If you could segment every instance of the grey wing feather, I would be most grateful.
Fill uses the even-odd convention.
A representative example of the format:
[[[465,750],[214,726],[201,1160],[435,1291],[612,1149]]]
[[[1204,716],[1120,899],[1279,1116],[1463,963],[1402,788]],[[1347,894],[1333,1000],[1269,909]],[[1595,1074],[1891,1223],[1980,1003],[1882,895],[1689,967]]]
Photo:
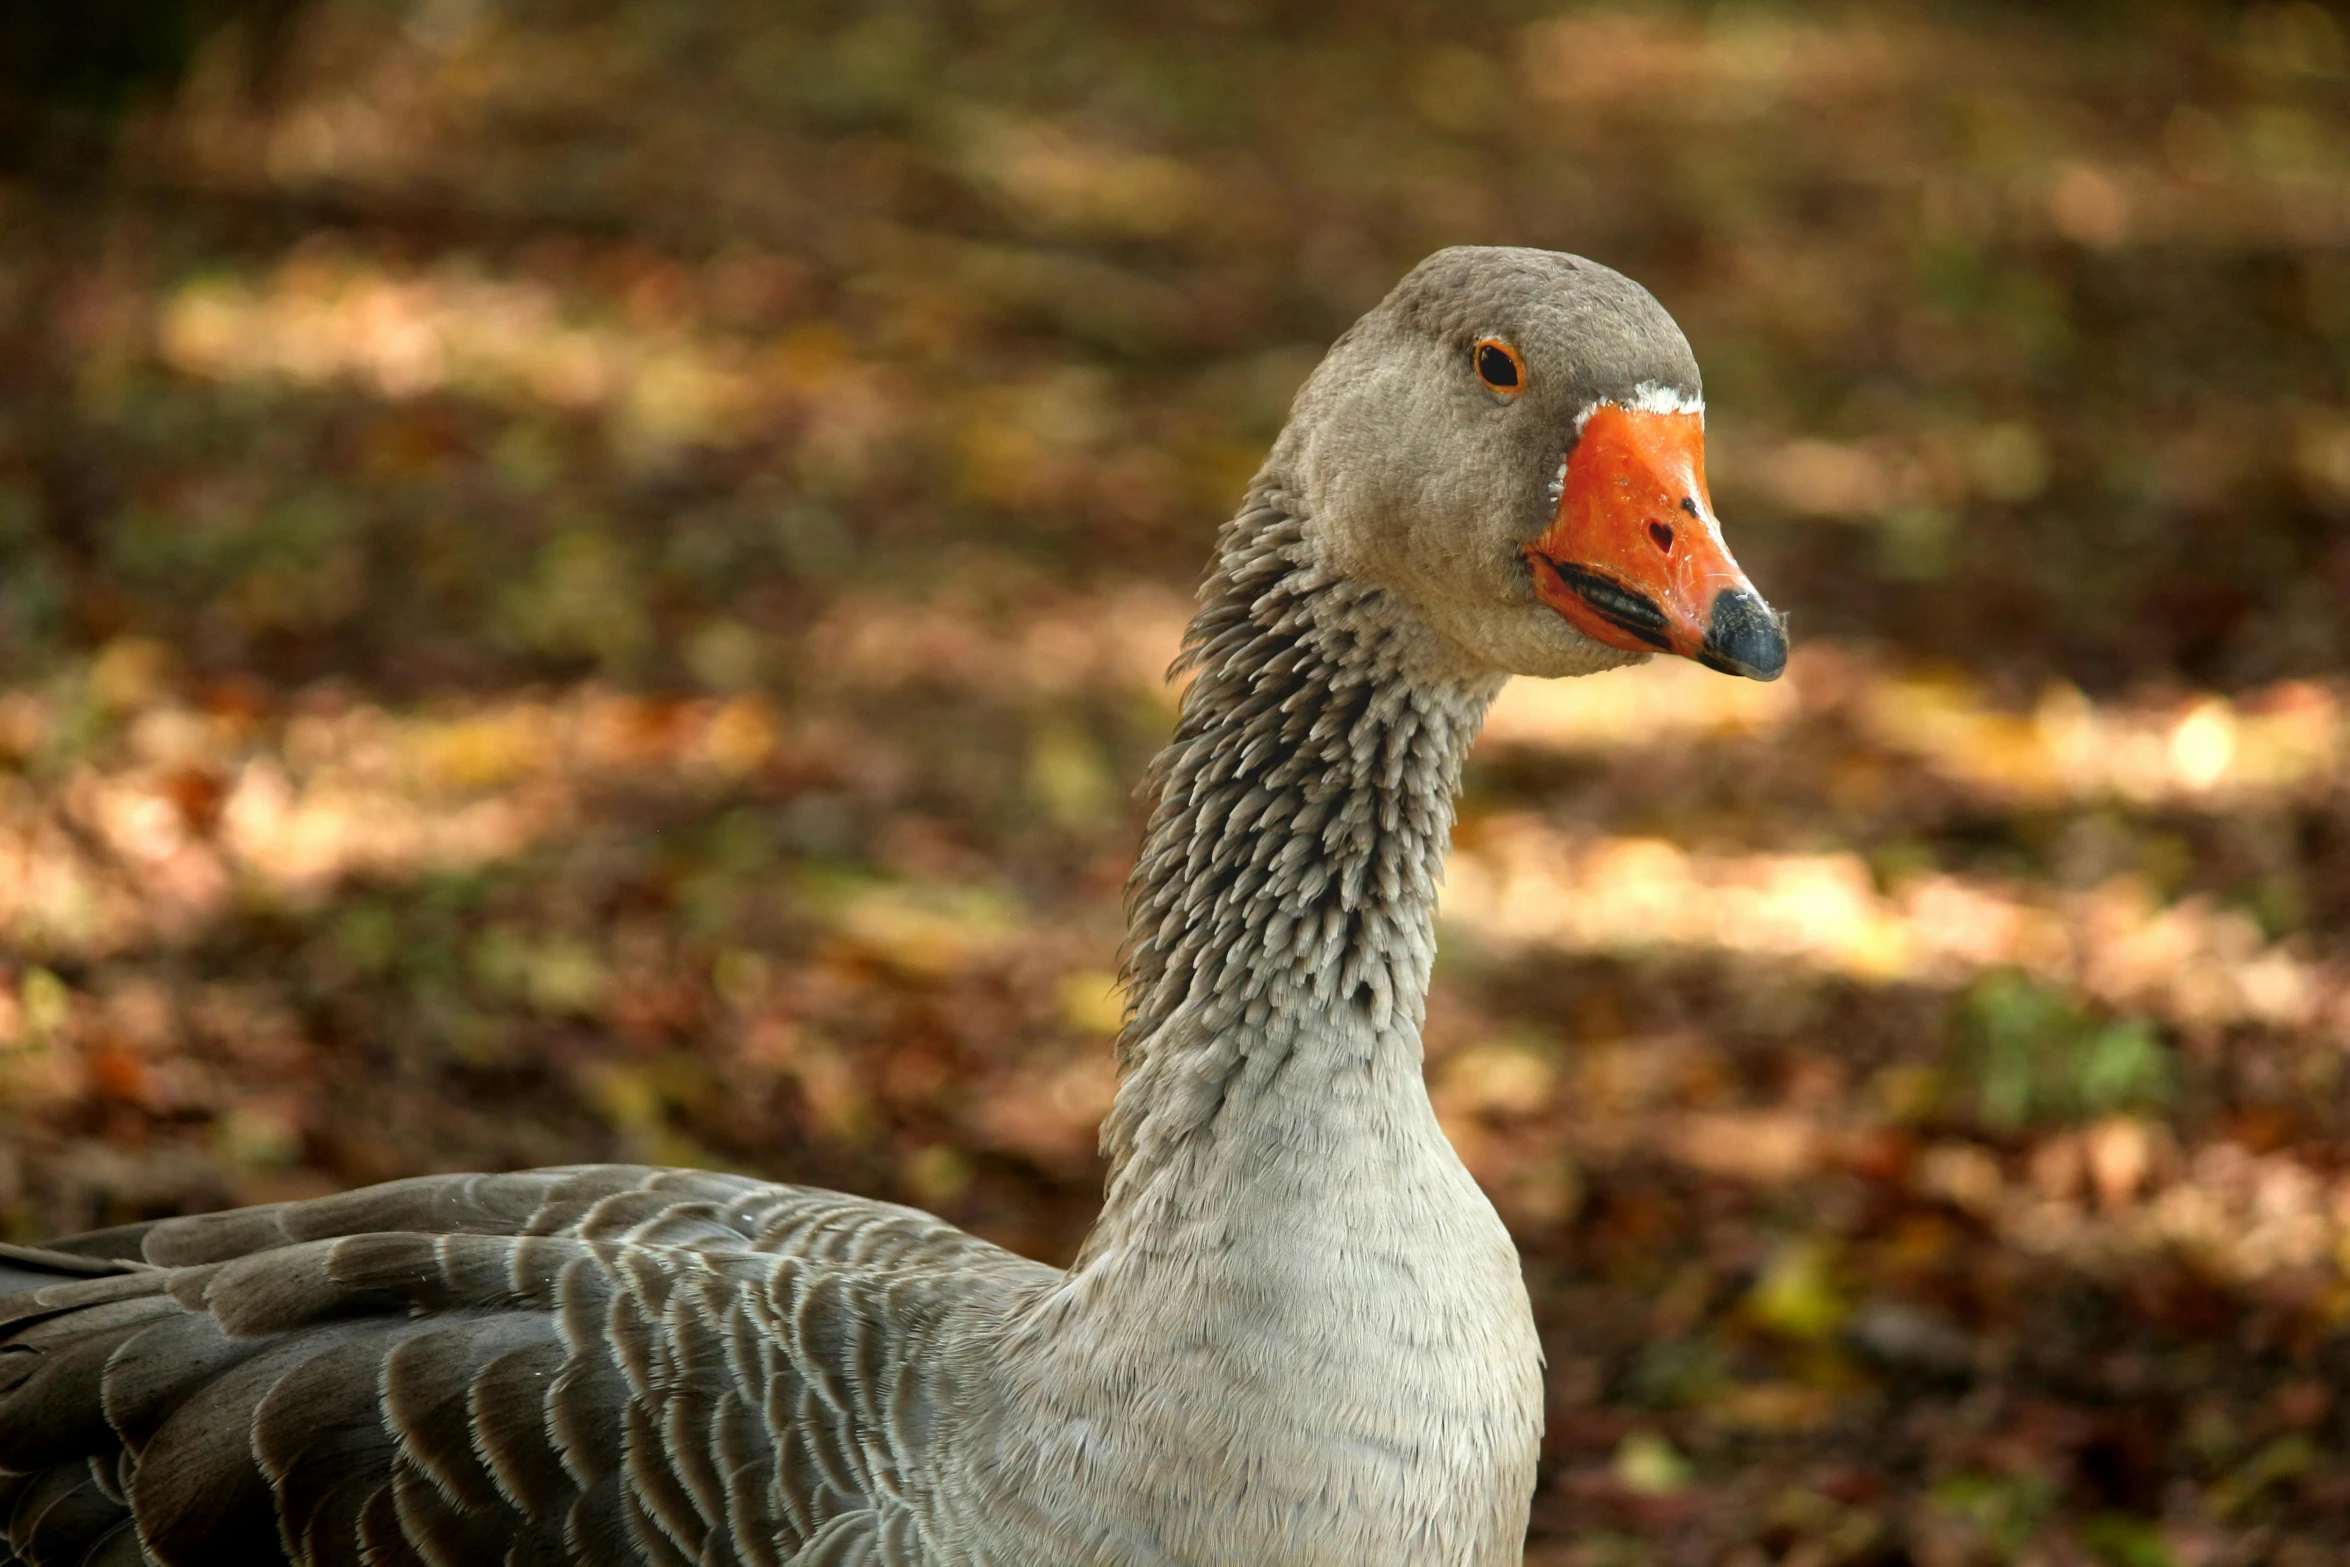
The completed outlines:
[[[894,1567],[919,1561],[919,1528],[899,1497],[938,1388],[919,1354],[927,1328],[957,1302],[1011,1298],[1054,1275],[916,1211],[830,1193],[699,1172],[593,1166],[395,1182],[334,1197],[133,1226],[37,1248],[0,1247],[0,1567],[183,1567],[226,1560],[293,1567],[796,1567],[854,1563]]]

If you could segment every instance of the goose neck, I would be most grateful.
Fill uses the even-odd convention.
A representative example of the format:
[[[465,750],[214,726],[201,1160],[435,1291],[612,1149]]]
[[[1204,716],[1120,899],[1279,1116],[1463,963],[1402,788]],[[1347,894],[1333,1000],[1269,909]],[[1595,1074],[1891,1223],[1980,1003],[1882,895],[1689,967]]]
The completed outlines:
[[[1420,1024],[1433,949],[1433,909],[1460,767],[1499,679],[1475,673],[1379,591],[1325,570],[1280,492],[1262,486],[1227,535],[1184,654],[1193,675],[1174,740],[1156,762],[1157,801],[1133,883],[1120,1091],[1103,1133],[1112,1168],[1103,1210],[1074,1267],[1007,1322],[996,1349],[1000,1417],[975,1447],[984,1477],[1049,1540],[1094,1542],[1066,1559],[1099,1562],[1295,1561],[1302,1567],[1495,1567],[1520,1555],[1540,1412],[1539,1351],[1509,1234],[1443,1136],[1421,1078]]]
[[[1120,1040],[1121,1089],[1103,1136],[1112,1164],[1107,1219],[1114,1219],[1170,1160],[1204,1135],[1246,1146],[1251,1125],[1292,1146],[1299,1106],[1337,1107],[1324,1091],[1345,1078],[1344,1101],[1376,1105],[1396,1095],[1425,1114],[1419,1033],[1434,945],[1433,914],[1463,761],[1502,678],[1474,666],[1383,590],[1333,572],[1320,562],[1310,532],[1279,487],[1262,483],[1227,531],[1181,662],[1193,674],[1174,739],[1154,764],[1155,807],[1129,891],[1128,991],[1132,1014]]]

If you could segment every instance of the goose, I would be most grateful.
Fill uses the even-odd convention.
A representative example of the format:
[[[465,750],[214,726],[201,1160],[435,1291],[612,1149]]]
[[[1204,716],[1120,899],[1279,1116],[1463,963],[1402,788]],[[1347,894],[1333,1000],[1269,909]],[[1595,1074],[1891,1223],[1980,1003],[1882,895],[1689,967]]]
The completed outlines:
[[[142,1223],[0,1252],[0,1561],[14,1567],[252,1564],[388,1567],[1515,1567],[1523,1551],[1542,1420],[1541,1352],[1514,1242],[1440,1130],[1424,1085],[1420,1032],[1433,952],[1433,912],[1464,756],[1507,676],[1583,676],[1665,652],[1766,681],[1786,662],[1784,627],[1730,557],[1705,486],[1699,370],[1680,329],[1640,285],[1588,259],[1525,248],[1453,248],[1426,259],[1328,350],[1219,544],[1178,664],[1193,677],[1147,785],[1156,797],[1128,893],[1127,1003],[1101,1213],[1066,1271],[1019,1257],[912,1208],[710,1171],[603,1166],[419,1177],[321,1198]]]

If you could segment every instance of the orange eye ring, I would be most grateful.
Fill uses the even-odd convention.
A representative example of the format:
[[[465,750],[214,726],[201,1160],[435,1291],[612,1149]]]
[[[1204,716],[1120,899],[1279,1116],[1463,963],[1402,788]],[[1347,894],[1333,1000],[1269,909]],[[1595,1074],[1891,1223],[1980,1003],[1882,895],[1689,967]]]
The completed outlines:
[[[1505,397],[1514,398],[1524,391],[1527,379],[1524,363],[1517,350],[1502,339],[1488,337],[1477,340],[1472,349],[1472,363],[1480,380],[1487,388]]]

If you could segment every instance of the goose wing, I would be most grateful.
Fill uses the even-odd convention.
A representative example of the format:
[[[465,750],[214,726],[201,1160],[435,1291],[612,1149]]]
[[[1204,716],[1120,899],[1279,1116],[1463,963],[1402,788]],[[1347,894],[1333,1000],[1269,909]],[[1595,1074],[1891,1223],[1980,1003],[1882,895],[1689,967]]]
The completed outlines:
[[[184,1567],[227,1561],[295,1567],[754,1567],[918,1560],[919,1530],[904,1503],[954,1368],[938,1342],[960,1313],[998,1310],[1054,1274],[917,1211],[836,1194],[699,1172],[584,1167],[396,1182],[330,1198],[153,1223],[0,1254],[0,1567]]]

